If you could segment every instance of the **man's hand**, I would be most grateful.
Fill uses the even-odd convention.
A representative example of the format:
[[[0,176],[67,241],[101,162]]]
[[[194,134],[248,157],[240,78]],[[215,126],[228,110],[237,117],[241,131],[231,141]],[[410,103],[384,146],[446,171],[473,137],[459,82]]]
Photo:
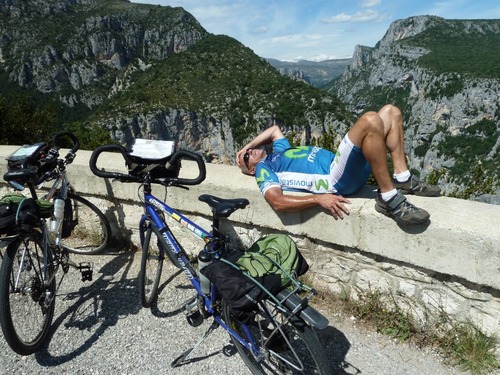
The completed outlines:
[[[264,145],[269,144],[280,138],[284,138],[284,135],[278,125],[273,125],[265,130],[257,136],[240,150],[236,153],[236,160],[237,163],[241,168],[240,155],[245,152],[249,149],[254,148],[258,148]]]
[[[250,147],[247,145],[237,152],[236,157],[236,162],[239,167],[241,167],[240,159],[240,155],[245,153]]]
[[[310,194],[298,196],[294,195],[283,194],[281,188],[277,187],[272,187],[266,191],[265,198],[275,211],[297,211],[319,205],[320,206],[330,211],[335,220],[344,218],[344,215],[349,215],[349,211],[344,204],[350,204],[350,201],[342,196],[329,193],[319,194]]]
[[[344,204],[350,204],[351,202],[346,198],[342,196],[333,194],[317,194],[314,196],[318,199],[318,204],[324,208],[330,211],[335,219],[335,220],[344,218],[344,214],[349,215],[350,213],[348,209]]]

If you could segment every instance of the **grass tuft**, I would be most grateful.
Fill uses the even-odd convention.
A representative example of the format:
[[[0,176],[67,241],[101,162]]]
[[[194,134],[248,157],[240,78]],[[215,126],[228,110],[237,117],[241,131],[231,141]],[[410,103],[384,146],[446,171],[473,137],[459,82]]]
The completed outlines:
[[[401,342],[406,342],[414,344],[420,347],[431,347],[442,353],[448,363],[470,373],[475,375],[491,373],[495,370],[500,369],[500,360],[495,353],[499,339],[495,336],[486,336],[472,321],[454,322],[443,311],[438,318],[431,321],[431,314],[427,314],[426,322],[417,322],[411,313],[399,306],[393,296],[384,294],[379,291],[369,291],[358,295],[356,300],[351,299],[345,291],[339,296],[332,295],[329,291],[319,289],[315,304],[322,309],[331,309],[333,305],[343,314],[353,316],[366,326]]]

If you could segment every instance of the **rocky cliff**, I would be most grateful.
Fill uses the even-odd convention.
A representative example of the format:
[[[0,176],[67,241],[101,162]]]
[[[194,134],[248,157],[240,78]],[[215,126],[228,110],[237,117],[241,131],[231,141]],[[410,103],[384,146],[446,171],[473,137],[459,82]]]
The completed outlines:
[[[497,49],[500,45],[500,21],[458,20],[451,21],[436,17],[423,16],[410,18],[393,22],[383,38],[375,47],[357,46],[351,64],[341,78],[334,83],[330,91],[336,93],[358,114],[368,109],[375,109],[387,100],[398,105],[404,110],[406,129],[406,147],[411,167],[422,171],[422,177],[438,179],[448,193],[468,190],[473,184],[486,201],[493,194],[498,194],[500,169],[500,101],[500,72],[493,65],[498,63]]]
[[[379,107],[389,101],[399,106],[405,114],[407,147],[411,167],[422,172],[422,177],[444,185],[448,193],[463,193],[463,197],[491,194],[499,187],[499,81],[498,66],[500,62],[499,21],[449,21],[434,17],[416,17],[394,22],[382,40],[374,47],[357,46],[349,67],[327,92],[282,76],[266,61],[232,38],[208,34],[195,18],[181,8],[134,4],[125,0],[0,0],[0,95],[20,89],[42,107],[48,102],[57,103],[63,128],[71,121],[89,129],[105,129],[118,142],[127,144],[135,137],[174,139],[179,146],[201,152],[208,161],[233,164],[235,150],[270,123],[280,123],[297,143],[312,143],[332,148],[356,118],[343,103],[347,103],[356,114]]]

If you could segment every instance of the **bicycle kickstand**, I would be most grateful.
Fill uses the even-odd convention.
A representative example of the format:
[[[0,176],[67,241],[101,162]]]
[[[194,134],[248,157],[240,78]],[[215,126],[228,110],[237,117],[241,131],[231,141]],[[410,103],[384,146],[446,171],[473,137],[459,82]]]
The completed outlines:
[[[194,346],[183,353],[178,357],[171,363],[171,367],[173,368],[181,366],[190,362],[189,358],[190,358],[191,355],[202,343],[218,326],[218,325],[214,320],[210,326],[203,336],[200,339]]]

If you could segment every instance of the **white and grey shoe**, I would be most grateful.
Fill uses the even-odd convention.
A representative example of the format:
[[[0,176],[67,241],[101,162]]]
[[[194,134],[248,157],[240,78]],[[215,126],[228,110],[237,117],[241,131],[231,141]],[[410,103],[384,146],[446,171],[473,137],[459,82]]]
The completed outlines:
[[[420,224],[425,222],[430,218],[430,214],[426,211],[415,206],[407,201],[406,197],[399,191],[393,198],[386,202],[383,200],[379,191],[376,198],[375,210],[380,213],[382,213],[402,224]]]

